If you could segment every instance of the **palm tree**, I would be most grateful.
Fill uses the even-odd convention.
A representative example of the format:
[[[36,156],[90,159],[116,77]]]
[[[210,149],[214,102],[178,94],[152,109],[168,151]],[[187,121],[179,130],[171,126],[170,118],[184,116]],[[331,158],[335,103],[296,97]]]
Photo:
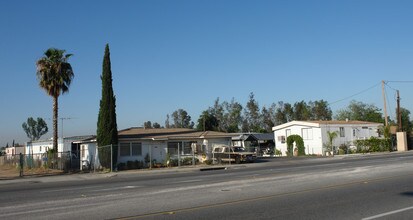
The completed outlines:
[[[62,94],[68,92],[71,82],[74,76],[74,74],[71,66],[68,62],[68,58],[72,56],[72,54],[65,54],[65,50],[61,50],[54,48],[50,48],[44,52],[44,57],[40,58],[36,63],[37,69],[37,75],[40,87],[45,90],[48,95],[53,97],[53,148],[54,152],[57,152],[58,126],[58,97]]]
[[[328,140],[329,140],[328,146],[328,150],[333,152],[333,154],[334,156],[333,143],[334,140],[338,135],[337,131],[331,132],[332,131],[327,131]]]

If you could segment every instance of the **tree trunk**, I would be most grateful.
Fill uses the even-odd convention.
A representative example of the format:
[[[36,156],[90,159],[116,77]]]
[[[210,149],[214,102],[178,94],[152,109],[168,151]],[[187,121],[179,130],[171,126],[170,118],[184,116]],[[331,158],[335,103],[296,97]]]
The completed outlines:
[[[56,154],[58,151],[58,96],[54,96],[56,97],[53,97],[53,149],[55,152]]]

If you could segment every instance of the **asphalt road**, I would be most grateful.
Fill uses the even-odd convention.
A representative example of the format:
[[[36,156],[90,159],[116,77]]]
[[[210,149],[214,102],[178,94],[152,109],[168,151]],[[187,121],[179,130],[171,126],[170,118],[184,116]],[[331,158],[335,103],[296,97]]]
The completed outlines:
[[[23,181],[0,182],[0,219],[173,219],[413,219],[413,152],[360,156],[325,158],[275,158],[252,164],[234,165],[222,170],[206,171],[191,169],[171,170],[171,172],[123,172],[107,176],[86,174],[67,177],[63,176],[52,178],[35,178]]]

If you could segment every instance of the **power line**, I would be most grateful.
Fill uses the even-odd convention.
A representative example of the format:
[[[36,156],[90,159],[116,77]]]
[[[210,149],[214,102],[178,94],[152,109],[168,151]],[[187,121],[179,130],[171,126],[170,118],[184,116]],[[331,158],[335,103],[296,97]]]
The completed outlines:
[[[398,83],[413,83],[413,81],[387,81],[385,82]]]
[[[397,91],[397,89],[395,89],[390,86],[386,83],[385,84],[386,86],[395,91]]]
[[[391,99],[388,98],[388,94],[386,89],[385,88],[385,93],[386,99],[388,106],[391,106],[389,100]],[[389,109],[390,113],[391,116],[389,116],[391,120],[392,117],[394,117],[392,110],[392,108]]]
[[[331,105],[332,105],[337,103],[351,98],[355,96],[359,95],[372,89],[375,87],[376,87],[382,83],[380,82],[376,84],[375,84],[372,86],[366,89],[352,95],[341,99],[333,102],[331,103],[328,104]]]

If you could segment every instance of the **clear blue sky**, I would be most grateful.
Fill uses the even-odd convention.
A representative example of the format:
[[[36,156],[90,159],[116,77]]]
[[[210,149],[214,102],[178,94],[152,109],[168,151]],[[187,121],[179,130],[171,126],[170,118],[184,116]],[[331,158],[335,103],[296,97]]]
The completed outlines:
[[[100,77],[105,43],[110,43],[114,91],[117,98],[117,117],[119,129],[143,125],[144,121],[158,122],[163,126],[167,114],[179,108],[187,110],[195,122],[203,109],[213,105],[214,100],[218,97],[223,101],[229,101],[233,98],[245,105],[250,92],[254,92],[260,107],[279,101],[289,102],[317,100],[323,99],[333,103],[376,85],[371,89],[361,94],[332,105],[333,111],[343,108],[353,99],[383,107],[380,80],[410,81],[413,77],[413,1],[387,0],[303,1],[207,0],[85,1],[32,1],[4,0],[0,3],[0,97],[1,103],[0,126],[0,147],[13,141],[24,143],[27,139],[21,125],[29,117],[52,118],[52,99],[38,86],[35,63],[49,47],[57,47],[75,55],[70,60],[74,70],[75,77],[68,93],[60,97],[59,116],[75,118],[64,122],[64,136],[95,134],[101,89]],[[412,83],[388,83],[392,88],[401,90],[402,106],[413,112]],[[389,111],[394,117],[395,107],[394,90],[387,88],[389,103]],[[52,137],[51,131],[42,138]],[[50,131],[52,123],[48,120]]]

